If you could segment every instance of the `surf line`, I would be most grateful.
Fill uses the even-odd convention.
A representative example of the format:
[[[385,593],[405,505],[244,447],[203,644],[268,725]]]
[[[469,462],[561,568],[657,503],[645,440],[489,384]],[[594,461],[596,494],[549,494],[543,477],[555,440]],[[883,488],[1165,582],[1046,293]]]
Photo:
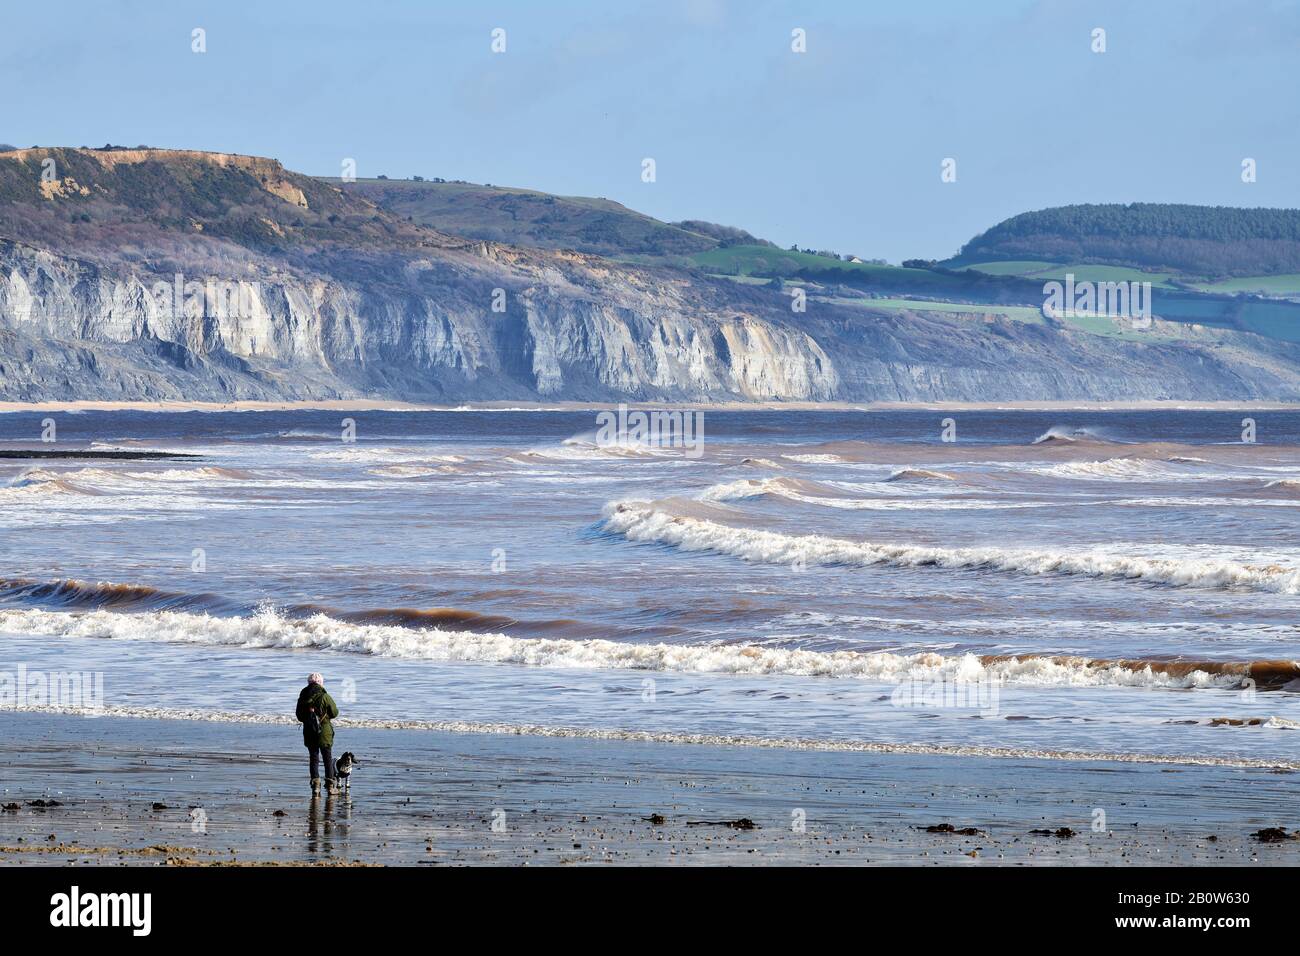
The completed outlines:
[[[1300,761],[1275,758],[1220,757],[1184,754],[1128,753],[1071,750],[1045,751],[1010,747],[841,740],[631,730],[464,721],[371,718],[347,720],[340,717],[337,725],[366,730],[398,730],[522,737],[565,738],[606,741],[827,752],[948,757],[970,757],[1219,767],[1243,769],[1278,769],[1300,771]],[[285,725],[297,724],[292,716],[233,712],[186,711],[144,708],[109,707],[102,716],[136,719],[204,721],[208,722]],[[69,716],[81,716],[78,711],[49,708],[28,708],[28,712],[52,713]]]
[[[611,447],[629,445],[645,445],[667,449],[680,448],[687,458],[702,458],[704,445],[704,412],[700,410],[673,410],[653,409],[649,411],[630,411],[626,403],[620,403],[615,411],[606,410],[598,413],[596,441],[597,447]]]

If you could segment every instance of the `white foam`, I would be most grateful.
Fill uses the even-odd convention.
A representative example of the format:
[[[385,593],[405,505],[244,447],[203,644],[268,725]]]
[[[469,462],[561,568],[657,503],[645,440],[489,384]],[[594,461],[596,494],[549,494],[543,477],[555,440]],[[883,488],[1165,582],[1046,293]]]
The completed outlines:
[[[1067,462],[1043,466],[1031,466],[1027,470],[1031,473],[1048,477],[1090,481],[1124,481],[1139,482],[1240,480],[1243,475],[1203,470],[1201,460],[1191,459],[1158,460],[1122,457],[1102,460]]]
[[[829,629],[837,633],[846,630],[861,630],[882,634],[898,634],[903,639],[926,638],[933,648],[933,639],[983,637],[1020,638],[1041,634],[1044,624],[1043,617],[938,616],[926,618],[837,613],[814,610],[794,610],[781,615],[774,623],[780,630],[773,634],[807,635],[812,631]],[[1271,643],[1285,647],[1297,637],[1297,625],[1259,621],[1228,621],[1217,617],[1203,620],[1187,619],[1100,620],[1052,616],[1051,625],[1054,640],[1059,644],[1092,638],[1105,641],[1138,635],[1155,641],[1193,639],[1193,644],[1204,642],[1245,646]]]
[[[1270,729],[1300,730],[1300,721],[1290,719],[1276,716],[1270,716],[1261,726]]]
[[[1053,426],[1033,441],[1033,445],[1056,441],[1065,442],[1085,441],[1090,442],[1114,442],[1101,432],[1087,428],[1059,426]]]
[[[1098,549],[1063,551],[979,547],[947,548],[924,545],[875,543],[811,535],[797,536],[746,528],[736,528],[703,519],[673,515],[646,501],[622,501],[605,505],[604,527],[631,540],[666,544],[689,551],[712,551],[756,562],[779,564],[920,567],[932,566],[948,569],[985,569],[1026,574],[1075,574],[1093,577],[1136,580],[1182,587],[1233,588],[1300,595],[1300,570],[1278,566],[1247,565],[1219,559],[1177,559],[1114,554]]]
[[[461,463],[465,459],[455,454],[437,454],[417,449],[386,447],[345,447],[345,448],[315,452],[309,456],[317,460],[364,464],[413,463],[422,463],[435,462],[447,464]]]
[[[338,440],[341,433],[337,431],[329,432],[307,429],[294,428],[276,433],[267,433],[259,437],[297,438],[331,440]]]
[[[971,757],[1227,767],[1235,768],[1300,770],[1300,761],[1264,758],[1224,757],[1190,754],[1122,753],[1102,751],[1060,750],[992,746],[736,735],[469,721],[408,720],[340,717],[334,722],[341,727],[382,730],[411,730],[446,733],[502,735],[664,744],[922,756]],[[56,713],[82,717],[175,720],[249,724],[296,725],[296,720],[286,715],[192,709],[107,706],[94,710],[27,705],[13,709],[24,712]]]
[[[772,494],[780,488],[780,479],[767,478],[769,479],[744,479],[733,482],[713,485],[707,488],[696,497],[702,501],[725,502],[743,500]]]
[[[701,501],[722,502],[739,501],[773,495],[788,500],[823,507],[845,510],[873,510],[882,511],[905,510],[991,510],[1045,507],[1049,502],[994,500],[968,498],[960,499],[878,497],[865,499],[807,494],[797,490],[797,486],[783,478],[745,479],[708,487],[697,496]]]
[[[1114,499],[1110,503],[1119,506],[1130,506],[1171,508],[1203,508],[1207,507],[1222,508],[1261,508],[1276,507],[1289,508],[1300,507],[1300,501],[1284,499],[1250,498],[1234,498],[1219,496],[1206,496],[1201,498],[1164,496],[1157,497]]]
[[[1294,478],[1284,478],[1269,480],[1264,487],[1268,489],[1274,488],[1283,490],[1300,492],[1300,479]]]
[[[668,443],[641,442],[629,440],[602,442],[574,437],[565,440],[559,445],[538,447],[520,453],[518,457],[529,459],[543,459],[557,461],[606,462],[621,460],[650,460],[668,458],[686,458],[687,449],[675,447]]]
[[[782,456],[783,458],[800,463],[813,464],[839,464],[846,463],[846,460],[840,456],[832,454],[788,454]]]
[[[428,477],[440,474],[447,466],[432,467],[412,464],[397,464],[369,469],[369,473],[375,475],[383,477],[409,478]]]
[[[816,651],[747,644],[676,645],[564,639],[513,638],[503,634],[345,622],[320,614],[304,619],[285,618],[270,608],[245,618],[167,611],[128,613],[104,610],[84,612],[0,609],[0,632],[71,638],[115,639],[247,648],[312,649],[403,659],[505,663],[545,667],[839,678],[891,683],[908,680],[995,681],[1054,686],[1120,686],[1182,688],[1240,686],[1240,676],[1198,672],[1182,675],[1118,666],[1098,666],[1084,658],[1030,658],[984,663],[973,654]]]
[[[155,482],[176,482],[241,481],[242,475],[218,467],[204,466],[185,469],[172,468],[146,471],[113,470],[96,467],[87,467],[64,470],[44,468],[29,468],[11,482],[9,488],[23,488],[47,485],[65,490],[85,489],[93,493],[96,488]]]
[[[147,482],[151,481],[178,482],[201,481],[239,481],[243,479],[242,474],[215,466],[202,466],[191,468],[171,468],[147,471],[111,472],[115,476],[120,476],[129,480]]]

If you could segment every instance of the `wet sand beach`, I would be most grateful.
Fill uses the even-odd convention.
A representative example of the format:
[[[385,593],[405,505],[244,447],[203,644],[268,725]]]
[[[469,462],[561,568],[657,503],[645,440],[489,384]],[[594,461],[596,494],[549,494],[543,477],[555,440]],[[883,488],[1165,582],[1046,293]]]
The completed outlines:
[[[311,799],[301,736],[295,727],[8,712],[0,716],[0,756],[4,785],[0,815],[0,864],[155,865],[305,864],[468,865],[812,864],[817,865],[1297,865],[1300,841],[1261,843],[1250,835],[1269,826],[1295,830],[1294,773],[1240,768],[818,752],[504,735],[340,728],[335,753],[350,749],[362,760],[349,795]],[[1099,809],[1105,813],[1105,830],[1092,829]],[[737,820],[752,820],[753,830],[724,825]]]

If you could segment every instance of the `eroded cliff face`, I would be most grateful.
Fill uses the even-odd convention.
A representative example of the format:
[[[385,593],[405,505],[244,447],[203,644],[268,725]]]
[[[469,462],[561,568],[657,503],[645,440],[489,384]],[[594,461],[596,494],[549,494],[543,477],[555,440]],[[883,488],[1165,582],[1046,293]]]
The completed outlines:
[[[0,155],[0,400],[225,400],[383,397],[419,401],[513,399],[758,401],[1294,398],[1300,395],[1300,347],[1219,332],[1190,343],[1140,344],[1039,326],[849,309],[811,299],[806,313],[791,313],[788,295],[666,269],[633,268],[575,252],[522,249],[451,237],[403,221],[362,200],[261,158],[158,150],[28,150]]]
[[[9,399],[65,398],[386,397],[413,399],[488,399],[492,398],[829,400],[840,391],[833,363],[806,333],[744,312],[719,316],[689,305],[671,285],[625,286],[619,273],[574,275],[575,262],[559,270],[535,269],[535,264],[491,262],[483,252],[463,254],[452,276],[422,260],[397,257],[370,266],[388,274],[375,284],[329,274],[269,272],[256,278],[118,271],[10,242],[0,242],[0,329],[12,333],[0,339],[0,395]]]

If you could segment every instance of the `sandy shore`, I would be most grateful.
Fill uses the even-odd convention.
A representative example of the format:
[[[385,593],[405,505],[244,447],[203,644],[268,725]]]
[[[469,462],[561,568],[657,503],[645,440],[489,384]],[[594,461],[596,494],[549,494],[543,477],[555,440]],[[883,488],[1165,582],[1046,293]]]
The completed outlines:
[[[93,411],[184,412],[223,412],[319,410],[346,412],[383,411],[491,411],[495,410],[558,411],[592,411],[618,408],[618,402],[560,402],[505,401],[425,404],[386,399],[357,399],[353,400],[195,402],[94,401],[0,402],[0,413],[71,413]],[[1243,411],[1283,411],[1300,409],[1300,403],[1264,401],[1218,401],[1172,400],[1165,401],[1111,402],[1081,401],[959,402],[735,402],[710,403],[690,402],[627,402],[629,408],[653,409],[666,407],[720,411],[874,411],[899,410],[970,411],[1138,411],[1150,410]]]
[[[1,716],[0,864],[215,865],[235,863],[446,864],[779,864],[1056,865],[1200,864],[1261,865],[1300,863],[1300,841],[1262,845],[1250,834],[1267,827],[1297,828],[1294,773],[1207,767],[842,753],[424,731],[340,729],[337,751],[353,750],[361,760],[350,795],[312,800],[307,787],[306,752],[295,727],[7,712]],[[1105,811],[1106,830],[1092,830],[1097,808]],[[723,825],[741,818],[753,821],[754,830]]]

